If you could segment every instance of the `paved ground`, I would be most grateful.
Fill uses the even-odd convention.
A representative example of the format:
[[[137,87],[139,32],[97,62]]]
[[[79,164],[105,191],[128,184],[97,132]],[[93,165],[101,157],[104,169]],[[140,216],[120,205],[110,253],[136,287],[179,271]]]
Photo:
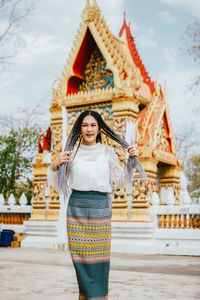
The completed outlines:
[[[142,300],[146,299],[150,300],[179,299],[183,300],[200,299],[200,257],[152,255],[112,254],[111,264],[110,281],[109,300]],[[74,270],[68,253],[61,251],[42,249],[6,248],[0,247],[0,299],[5,300],[31,300],[35,299],[42,300],[78,300],[78,293]]]

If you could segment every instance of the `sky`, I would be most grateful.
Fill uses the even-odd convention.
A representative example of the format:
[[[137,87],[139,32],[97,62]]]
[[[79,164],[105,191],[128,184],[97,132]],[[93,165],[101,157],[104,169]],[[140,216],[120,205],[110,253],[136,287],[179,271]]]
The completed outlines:
[[[127,22],[131,22],[131,30],[144,65],[153,80],[158,79],[162,86],[167,88],[168,100],[171,118],[175,133],[179,134],[183,127],[191,125],[198,129],[200,120],[196,111],[198,103],[198,96],[190,92],[187,85],[199,71],[191,56],[186,53],[182,40],[185,35],[185,31],[193,16],[200,18],[200,0],[96,0],[112,33],[117,36],[123,23],[124,11],[126,11]],[[31,107],[39,104],[43,110],[41,122],[48,128],[50,121],[49,109],[52,96],[52,83],[61,75],[81,20],[81,14],[86,2],[85,0],[38,0],[31,15],[23,24],[17,33],[26,45],[21,53],[8,64],[1,65],[0,80],[0,96],[1,114],[8,113],[16,114],[18,107]],[[6,15],[0,14],[0,27],[6,24]]]

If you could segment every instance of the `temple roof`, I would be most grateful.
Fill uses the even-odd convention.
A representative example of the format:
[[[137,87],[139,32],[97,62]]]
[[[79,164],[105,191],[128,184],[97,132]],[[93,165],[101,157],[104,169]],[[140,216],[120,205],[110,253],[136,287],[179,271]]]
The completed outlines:
[[[155,90],[155,84],[151,79],[143,63],[138,51],[136,47],[135,41],[130,29],[130,22],[128,27],[126,20],[126,14],[124,11],[124,21],[119,33],[119,37],[123,37],[122,36],[125,30],[126,36],[126,38],[130,53],[134,62],[134,63],[136,66],[140,71],[144,81],[149,87],[151,91],[152,95]]]
[[[92,6],[88,0],[82,14],[82,20],[72,48],[62,74],[58,81],[57,89],[53,88],[53,94],[52,107],[59,105],[70,107],[93,104],[103,102],[124,99],[130,99],[130,105],[135,104],[136,110],[135,118],[137,119],[137,140],[138,144],[143,145],[157,147],[158,143],[158,137],[163,139],[163,145],[169,144],[169,151],[175,154],[177,148],[169,115],[168,105],[166,98],[166,90],[164,94],[158,80],[156,82],[152,81],[144,65],[136,47],[135,40],[131,33],[130,26],[126,21],[126,14],[118,37],[114,36],[107,25],[95,0],[94,0]],[[102,89],[97,85],[89,90],[84,89],[85,72],[92,70],[91,58],[94,60],[94,51],[98,52],[104,65],[104,73],[110,72],[112,79],[112,84],[106,86],[102,83]],[[90,77],[92,82],[95,77]],[[100,69],[96,67],[96,72]],[[163,130],[161,134],[161,126]]]
[[[88,62],[90,57],[96,46],[98,47],[106,62],[106,68],[113,73],[115,94],[120,90],[120,94],[124,94],[126,96],[133,96],[134,91],[139,91],[143,84],[144,80],[139,69],[133,61],[130,54],[127,52],[127,48],[125,44],[121,39],[114,36],[107,25],[95,0],[93,2],[92,6],[88,0],[82,14],[82,20],[67,62],[61,77],[59,80],[59,92],[65,96],[67,101],[74,97],[74,95],[80,96],[78,89],[79,84],[83,78],[83,71]],[[148,92],[143,86],[142,90],[144,94],[149,96]],[[88,95],[84,95],[88,98]]]

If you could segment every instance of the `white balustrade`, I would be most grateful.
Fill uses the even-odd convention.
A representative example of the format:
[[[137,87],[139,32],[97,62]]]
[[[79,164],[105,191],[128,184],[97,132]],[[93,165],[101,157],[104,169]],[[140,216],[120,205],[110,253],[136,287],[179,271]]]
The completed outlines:
[[[0,228],[1,230],[6,229],[11,229],[15,231],[16,232],[24,232],[25,228],[23,224],[25,220],[27,220],[30,218],[32,209],[32,205],[27,205],[27,198],[25,194],[23,193],[20,198],[19,200],[19,204],[17,204],[17,202],[13,194],[10,195],[8,199],[8,200],[7,204],[4,197],[1,193],[0,198]]]
[[[155,206],[153,210],[154,215],[156,215],[157,219],[157,224],[155,224],[157,228],[172,229],[200,229],[200,205],[158,205],[160,206]]]

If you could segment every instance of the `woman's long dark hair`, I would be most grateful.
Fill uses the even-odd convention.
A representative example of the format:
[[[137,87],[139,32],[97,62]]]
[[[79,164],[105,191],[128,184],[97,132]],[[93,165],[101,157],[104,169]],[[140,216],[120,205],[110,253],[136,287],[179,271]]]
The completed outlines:
[[[65,146],[64,151],[72,151],[78,139],[79,139],[79,144],[76,151],[75,156],[77,152],[80,145],[81,139],[81,128],[83,119],[87,116],[90,115],[95,118],[101,131],[102,132],[97,135],[96,141],[101,143],[101,133],[103,133],[126,149],[130,147],[130,145],[122,138],[111,129],[103,120],[100,114],[95,111],[91,110],[85,110],[80,114],[75,123],[72,129],[68,138]],[[127,167],[128,173],[131,179],[134,170],[137,169],[139,172],[142,180],[144,181],[147,177],[147,176],[141,165],[137,156],[129,156],[127,163]],[[65,195],[67,191],[66,173],[68,168],[68,164],[67,162],[62,164],[59,168],[58,173],[58,186],[59,188],[63,193]]]

